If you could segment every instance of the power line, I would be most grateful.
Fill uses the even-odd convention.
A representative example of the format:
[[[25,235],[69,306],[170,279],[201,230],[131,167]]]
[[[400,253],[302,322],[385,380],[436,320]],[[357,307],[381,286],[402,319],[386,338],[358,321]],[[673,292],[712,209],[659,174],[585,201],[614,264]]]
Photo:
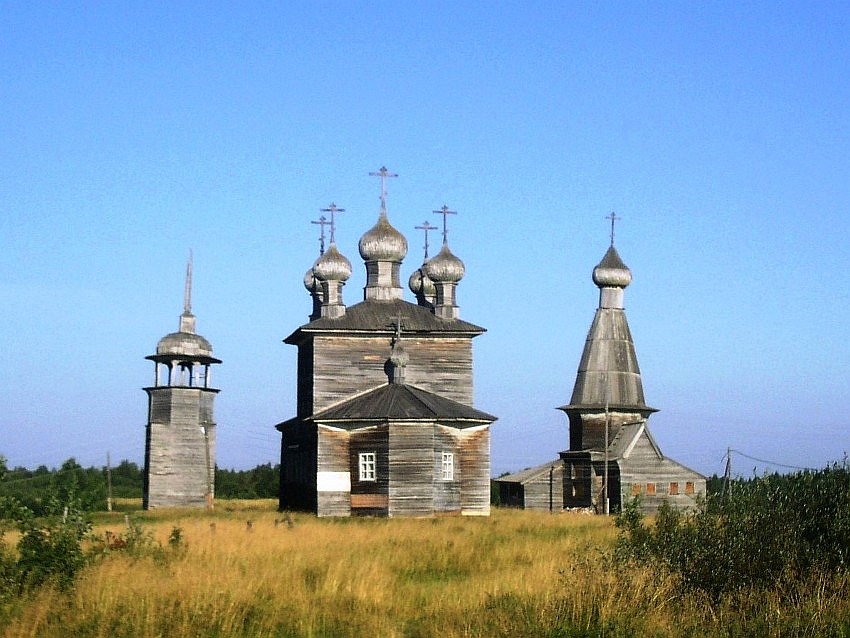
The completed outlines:
[[[796,466],[763,459],[749,455],[739,450],[729,448],[729,453],[735,452],[734,453],[751,460],[773,466],[804,471],[817,471],[813,468]]]

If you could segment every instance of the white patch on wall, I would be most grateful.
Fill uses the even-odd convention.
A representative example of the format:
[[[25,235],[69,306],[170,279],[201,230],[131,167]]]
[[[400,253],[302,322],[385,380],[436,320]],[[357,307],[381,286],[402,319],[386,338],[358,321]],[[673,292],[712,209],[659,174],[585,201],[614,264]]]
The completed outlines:
[[[350,472],[339,472],[321,471],[317,473],[317,492],[351,492]]]

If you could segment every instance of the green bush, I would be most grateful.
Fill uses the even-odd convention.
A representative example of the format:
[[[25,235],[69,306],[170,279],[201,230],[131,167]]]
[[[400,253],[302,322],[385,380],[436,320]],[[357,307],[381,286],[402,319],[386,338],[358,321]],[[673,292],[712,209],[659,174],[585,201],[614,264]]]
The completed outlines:
[[[615,554],[619,560],[638,562],[678,576],[685,588],[706,592],[715,599],[726,593],[748,588],[784,587],[790,592],[803,579],[838,573],[846,573],[850,564],[850,474],[845,467],[834,466],[818,472],[806,472],[790,475],[774,475],[734,483],[731,492],[724,497],[713,496],[691,511],[683,512],[664,505],[659,511],[653,525],[646,523],[635,502],[626,506],[616,519],[619,535]]]
[[[46,516],[37,518],[31,510],[11,500],[6,500],[2,507],[4,517],[15,522],[21,534],[17,547],[17,557],[13,558],[4,545],[2,562],[3,582],[6,587],[15,586],[19,594],[52,581],[62,589],[71,586],[78,571],[84,566],[86,559],[81,543],[91,527],[78,503],[72,496],[65,506],[54,496],[46,505]]]

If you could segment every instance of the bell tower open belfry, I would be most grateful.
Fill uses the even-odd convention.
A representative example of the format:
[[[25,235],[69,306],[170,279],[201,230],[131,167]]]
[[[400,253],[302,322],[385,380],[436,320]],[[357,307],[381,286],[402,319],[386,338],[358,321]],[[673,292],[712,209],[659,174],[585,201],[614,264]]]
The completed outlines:
[[[164,336],[158,343],[155,354],[145,357],[155,363],[155,384],[144,389],[149,397],[148,419],[146,430],[145,465],[143,497],[143,509],[169,507],[212,507],[214,492],[215,440],[214,399],[219,390],[211,387],[210,368],[222,362],[213,356],[210,343],[195,332],[195,317],[191,311],[192,262],[191,255],[187,267],[184,300],[184,310],[179,319],[179,331]]]

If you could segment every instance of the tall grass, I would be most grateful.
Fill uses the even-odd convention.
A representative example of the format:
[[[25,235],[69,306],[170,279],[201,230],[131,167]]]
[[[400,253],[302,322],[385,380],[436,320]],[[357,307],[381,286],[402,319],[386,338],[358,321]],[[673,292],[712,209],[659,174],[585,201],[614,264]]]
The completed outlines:
[[[189,512],[146,513],[141,520],[164,550],[134,555],[115,550],[84,570],[71,591],[41,590],[15,608],[6,609],[3,636],[181,637],[214,636],[384,636],[670,636],[745,635],[754,626],[761,635],[812,635],[811,626],[832,631],[832,635],[850,635],[850,603],[833,596],[834,586],[824,587],[826,599],[801,594],[797,609],[773,609],[769,593],[714,605],[681,591],[672,578],[662,579],[644,570],[618,568],[609,558],[617,533],[611,521],[602,517],[496,510],[490,518],[384,519],[323,519],[293,514],[290,526],[270,505],[262,511],[219,505],[214,515]],[[95,532],[122,532],[123,516],[99,520]],[[180,548],[167,544],[176,526],[180,531]]]

